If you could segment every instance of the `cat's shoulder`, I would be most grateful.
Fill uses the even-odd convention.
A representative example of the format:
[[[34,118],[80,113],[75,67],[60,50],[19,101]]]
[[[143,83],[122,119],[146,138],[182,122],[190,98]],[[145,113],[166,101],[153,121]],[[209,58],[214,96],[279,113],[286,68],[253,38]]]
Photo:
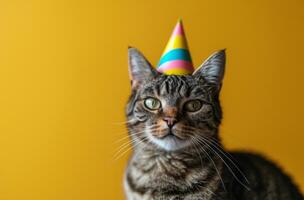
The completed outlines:
[[[294,182],[291,177],[278,163],[266,156],[259,153],[254,152],[238,151],[232,151],[228,153],[230,153],[234,161],[239,167],[247,178],[249,179],[248,181],[252,187],[257,189],[260,188],[267,188],[268,186],[275,185],[279,186],[279,189],[286,192],[287,194],[289,189],[290,194],[295,195],[296,199],[301,199],[303,198],[298,188]]]
[[[240,167],[245,168],[257,168],[255,169],[259,171],[262,170],[269,171],[269,170],[273,172],[278,172],[282,173],[282,168],[277,162],[263,154],[255,152],[249,151],[231,151],[229,152],[232,157]]]

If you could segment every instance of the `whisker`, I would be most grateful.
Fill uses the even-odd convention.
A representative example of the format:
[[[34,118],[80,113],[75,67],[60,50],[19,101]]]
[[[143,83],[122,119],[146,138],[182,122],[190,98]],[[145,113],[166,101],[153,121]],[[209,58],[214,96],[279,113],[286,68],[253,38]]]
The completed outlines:
[[[136,138],[129,138],[131,139],[126,141],[117,148],[117,152],[113,155],[115,156],[115,155],[120,153],[122,151],[127,147],[136,141]]]
[[[203,137],[202,135],[201,139],[205,140],[208,143],[214,147],[223,155],[228,159],[239,172],[244,178],[247,183],[249,184],[249,182],[247,178],[240,168],[237,165],[231,158],[229,158],[233,156],[231,154],[230,157],[228,156],[227,157],[226,153],[228,154],[228,152],[226,152],[222,149],[222,147],[217,144],[218,145],[216,145],[212,143],[211,142],[213,141],[208,141],[208,139]]]
[[[131,143],[132,144],[133,142],[134,144],[136,139],[133,140],[135,141],[128,141],[113,155],[114,159],[114,160],[122,154],[125,154],[123,153],[129,151],[132,147]]]
[[[132,138],[132,136],[140,134],[141,134],[145,131],[141,131],[143,132],[139,132],[133,133],[124,137],[125,138],[121,138],[120,141],[126,140],[128,138],[131,140],[128,140],[122,144],[118,147],[116,153],[115,152],[114,157],[120,153],[121,152],[125,150],[130,145],[136,141],[136,138]],[[151,129],[152,131],[156,129]],[[118,142],[117,140],[116,144]]]
[[[231,161],[236,162],[237,162],[233,156],[223,148],[221,144],[216,140],[212,138],[208,137],[209,138],[202,136],[204,138],[208,140],[221,149],[222,149],[222,153],[223,151],[229,158],[230,156]]]
[[[234,161],[234,159],[232,155],[228,152],[226,152],[223,148],[218,142],[218,141],[210,137],[207,137],[200,135],[200,139],[202,139],[215,148],[230,161],[237,170],[243,177],[247,183],[248,185],[249,183],[249,182],[247,178],[243,172]],[[198,130],[192,127],[188,127],[195,131],[197,131]],[[227,163],[225,161],[225,165],[228,167],[229,167]],[[218,156],[223,160],[221,156],[219,154]],[[211,148],[213,151],[215,150]],[[230,167],[231,171],[234,171],[231,169]],[[215,152],[217,153],[216,150]],[[209,146],[208,144],[207,146]],[[246,189],[248,189],[247,187]],[[234,176],[234,173],[233,174]]]
[[[201,165],[203,165],[203,164],[200,152],[199,151],[196,147],[196,146],[192,139],[190,141],[195,149],[196,153],[197,152],[200,159]],[[201,191],[199,190],[202,189],[197,186],[195,187],[196,191]]]
[[[209,149],[213,151],[223,162],[226,166],[235,179],[244,187],[245,187],[249,192],[250,188],[240,181],[239,178],[238,178],[230,167],[220,155],[212,148],[209,144],[202,140],[199,139],[201,138],[198,138],[202,143],[203,144],[209,147]]]
[[[112,122],[112,124],[117,125],[122,125],[130,123],[135,121],[137,120],[132,119],[131,120],[118,122]]]
[[[132,136],[143,133],[147,130],[145,129],[150,129],[150,131],[154,131],[157,129],[153,127],[155,126],[151,125],[153,126],[148,126],[144,129],[146,130],[139,131],[137,132],[133,132],[129,133],[131,132],[129,131],[123,133],[124,135],[123,137],[118,139],[119,140],[114,141],[114,143],[117,143],[121,141],[122,140],[124,140],[130,137],[131,136]],[[128,135],[125,135],[126,134]]]
[[[146,142],[144,141],[148,139],[149,138],[145,138],[141,140],[140,140],[135,144],[129,148],[125,150],[125,151],[115,158],[114,159],[115,161],[122,157],[123,155],[127,153],[130,149],[134,148],[140,144],[144,142]]]
[[[130,136],[132,136],[140,134],[145,132],[145,130],[143,131],[135,132],[130,134],[127,132],[128,135],[124,136],[125,137],[120,138],[113,143],[117,143],[123,140],[130,138]]]
[[[191,140],[191,142],[194,146],[196,152],[197,152],[200,159],[201,165],[203,165],[203,162],[200,154],[197,148],[196,147],[195,143]]]
[[[116,157],[119,153],[123,151],[127,148],[133,143],[134,143],[136,139],[133,139],[129,140],[124,143],[118,147],[116,153],[115,152],[114,157]]]
[[[221,181],[223,187],[226,192],[226,188],[223,180],[219,172],[218,168],[217,168],[215,163],[211,157],[208,153],[202,146],[201,148],[198,148],[202,150],[203,150],[208,157],[209,159],[212,163]],[[195,139],[192,141],[199,145],[200,144],[195,137],[191,137]]]

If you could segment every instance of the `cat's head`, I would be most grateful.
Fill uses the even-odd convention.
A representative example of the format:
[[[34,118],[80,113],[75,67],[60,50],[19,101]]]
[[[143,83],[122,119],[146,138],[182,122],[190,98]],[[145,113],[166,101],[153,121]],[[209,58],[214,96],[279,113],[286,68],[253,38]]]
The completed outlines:
[[[218,130],[222,115],[219,100],[219,93],[221,88],[225,65],[225,51],[223,50],[217,52],[212,55],[191,75],[166,75],[158,73],[138,50],[134,48],[129,48],[129,71],[132,88],[132,93],[129,99],[126,111],[129,131],[133,140],[148,145],[168,151],[175,151],[190,147],[204,138],[217,138]]]

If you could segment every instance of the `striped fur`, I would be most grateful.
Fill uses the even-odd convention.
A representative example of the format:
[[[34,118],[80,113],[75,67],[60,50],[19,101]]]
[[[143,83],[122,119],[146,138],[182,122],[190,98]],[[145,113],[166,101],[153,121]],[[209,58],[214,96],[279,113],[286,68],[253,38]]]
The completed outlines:
[[[192,75],[180,76],[158,74],[138,50],[131,48],[129,52],[130,58],[130,75],[132,82],[132,92],[127,105],[126,112],[128,122],[127,126],[133,145],[133,153],[125,172],[124,183],[125,193],[128,200],[238,200],[299,200],[304,199],[289,177],[282,172],[277,166],[258,155],[241,152],[227,152],[222,146],[218,134],[218,128],[221,122],[222,114],[219,99],[219,94],[223,78],[225,61],[225,52],[221,51],[214,54]],[[156,110],[148,110],[144,104],[145,99],[151,97],[158,99],[161,103],[161,107]],[[201,108],[194,112],[188,112],[185,108],[185,103],[197,98],[202,104]],[[174,119],[175,124],[171,127],[165,119],[169,116]]]

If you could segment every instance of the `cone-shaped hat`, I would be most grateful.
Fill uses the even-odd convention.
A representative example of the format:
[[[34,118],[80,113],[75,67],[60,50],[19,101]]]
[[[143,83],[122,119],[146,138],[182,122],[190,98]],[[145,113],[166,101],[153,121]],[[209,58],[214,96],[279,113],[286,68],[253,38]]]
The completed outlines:
[[[169,75],[183,75],[192,74],[194,70],[190,53],[188,47],[186,38],[182,22],[183,21],[179,20],[176,25],[172,34],[162,55],[158,65],[157,70],[162,73]]]

